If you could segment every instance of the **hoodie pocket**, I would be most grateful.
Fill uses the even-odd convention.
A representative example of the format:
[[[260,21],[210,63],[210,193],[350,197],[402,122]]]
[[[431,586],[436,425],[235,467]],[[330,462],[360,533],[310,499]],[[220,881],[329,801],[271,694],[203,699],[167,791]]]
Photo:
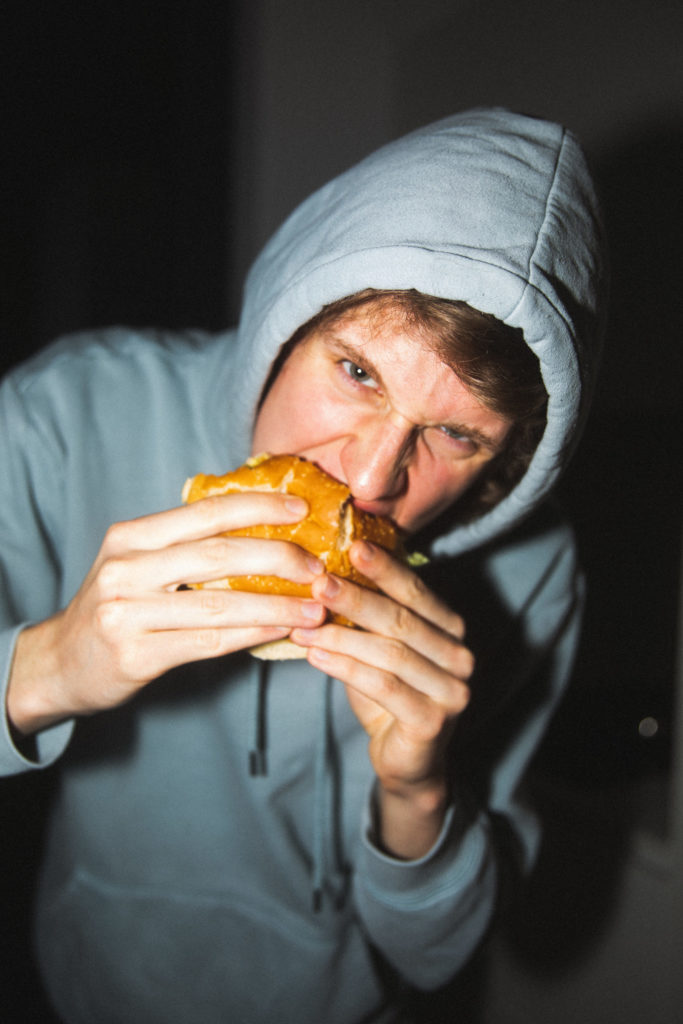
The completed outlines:
[[[296,919],[245,901],[244,894],[168,894],[143,887],[129,888],[109,884],[79,870],[38,915],[38,951],[47,988],[59,1013],[70,1024],[203,1024],[273,1024],[296,1020],[298,1024],[351,1024],[382,1005],[382,996],[360,931],[348,915]]]

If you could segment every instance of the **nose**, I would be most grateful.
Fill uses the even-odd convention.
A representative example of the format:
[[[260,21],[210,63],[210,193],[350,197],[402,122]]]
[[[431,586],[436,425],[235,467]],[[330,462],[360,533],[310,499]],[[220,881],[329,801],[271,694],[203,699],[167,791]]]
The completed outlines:
[[[388,416],[360,425],[354,435],[348,439],[341,453],[341,462],[345,479],[354,497],[362,501],[369,502],[395,498],[403,494],[407,481],[407,470],[415,440],[415,431],[413,425],[399,414],[392,411]]]

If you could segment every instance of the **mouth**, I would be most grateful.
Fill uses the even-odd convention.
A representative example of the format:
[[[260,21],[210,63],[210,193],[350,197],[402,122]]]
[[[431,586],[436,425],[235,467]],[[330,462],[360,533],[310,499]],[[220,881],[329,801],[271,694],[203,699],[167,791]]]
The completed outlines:
[[[355,508],[365,513],[389,519],[396,524],[394,518],[395,503],[392,501],[364,501],[351,494],[351,501]],[[300,457],[308,458],[320,469],[338,481],[348,487],[348,482],[320,461],[307,455],[305,452],[299,452]]]
[[[361,511],[380,516],[387,516],[386,504],[378,502],[365,502],[352,496],[352,501],[354,506]]]

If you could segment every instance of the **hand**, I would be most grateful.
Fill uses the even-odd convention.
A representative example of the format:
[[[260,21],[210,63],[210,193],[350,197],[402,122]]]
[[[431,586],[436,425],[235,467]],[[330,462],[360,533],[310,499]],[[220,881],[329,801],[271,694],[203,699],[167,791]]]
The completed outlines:
[[[463,645],[464,625],[462,619],[435,596],[412,571],[375,546],[356,541],[350,552],[354,565],[381,588],[379,593],[330,576],[321,576],[313,585],[313,594],[330,610],[356,622],[360,630],[327,623],[313,630],[294,629],[291,639],[307,648],[310,663],[344,682],[352,709],[370,737],[369,755],[378,779],[382,841],[385,847],[399,856],[414,857],[425,854],[439,833],[448,800],[444,758],[456,720],[469,701],[468,681],[474,668],[473,654]]]
[[[184,581],[207,582],[229,575],[272,573],[297,582],[310,583],[322,572],[322,565],[296,545],[279,541],[219,536],[225,531],[262,523],[296,522],[306,514],[306,502],[280,494],[245,493],[212,497],[183,507],[111,526],[87,578],[69,605],[50,619],[24,631],[18,641],[8,693],[8,712],[17,731],[27,734],[73,714],[86,714],[123,703],[149,682],[176,665],[217,656],[289,635],[294,626],[321,622],[325,611],[318,602],[299,598],[212,589],[178,591]]]

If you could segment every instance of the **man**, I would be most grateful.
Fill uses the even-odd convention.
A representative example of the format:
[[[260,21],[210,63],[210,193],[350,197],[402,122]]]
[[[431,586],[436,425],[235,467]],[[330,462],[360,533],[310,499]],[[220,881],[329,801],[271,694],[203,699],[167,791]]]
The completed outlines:
[[[173,337],[115,332],[63,342],[5,381],[2,413],[10,443],[3,457],[4,646],[9,727],[1,761],[10,772],[61,759],[62,784],[51,821],[38,913],[38,945],[46,982],[59,1013],[69,1021],[392,1020],[403,984],[429,989],[445,984],[471,956],[491,922],[509,846],[498,842],[499,821],[513,838],[519,868],[531,864],[538,832],[520,793],[524,770],[568,677],[582,590],[569,531],[546,509],[529,518],[556,480],[583,418],[598,343],[602,279],[600,232],[591,186],[578,145],[560,127],[499,111],[475,111],[438,123],[385,148],[308,199],[273,238],[250,273],[238,335]],[[305,510],[284,496],[240,494],[176,508],[183,479],[197,471],[221,472],[260,450],[303,454],[346,483],[360,508],[388,515],[431,555],[424,580],[377,549],[358,543],[351,557],[379,587],[378,594],[335,579],[293,544],[219,538],[224,530],[253,523],[295,521]],[[262,571],[313,584],[311,600],[177,589],[184,582]],[[260,671],[246,648],[289,634],[309,658]],[[254,779],[246,771],[252,744],[266,770]],[[361,629],[331,625],[329,611],[342,613]]]

